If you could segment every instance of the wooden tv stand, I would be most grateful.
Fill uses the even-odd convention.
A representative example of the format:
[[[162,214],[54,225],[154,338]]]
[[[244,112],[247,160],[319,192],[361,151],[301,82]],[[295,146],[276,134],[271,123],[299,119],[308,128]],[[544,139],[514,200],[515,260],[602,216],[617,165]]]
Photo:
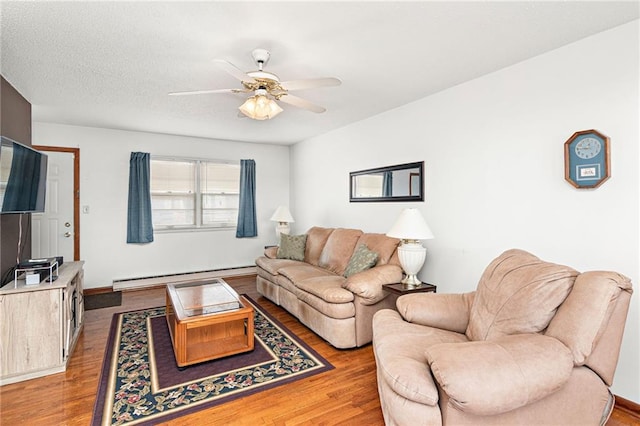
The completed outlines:
[[[83,261],[63,263],[58,272],[58,278],[52,282],[45,280],[39,284],[26,286],[24,280],[13,281],[0,288],[0,339],[2,346],[0,353],[0,385],[8,384],[56,373],[65,371],[71,354],[82,329],[84,312],[83,297]]]

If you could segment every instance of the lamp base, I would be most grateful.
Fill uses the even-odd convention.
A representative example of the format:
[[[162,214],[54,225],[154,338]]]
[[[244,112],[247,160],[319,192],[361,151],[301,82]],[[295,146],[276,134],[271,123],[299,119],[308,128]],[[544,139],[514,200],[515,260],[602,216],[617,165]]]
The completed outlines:
[[[278,241],[279,242],[281,237],[279,236],[282,234],[287,234],[287,236],[290,232],[290,225],[286,222],[279,222],[275,230]]]
[[[404,288],[410,289],[418,287],[418,286],[423,283],[417,278],[418,277],[414,274],[410,275],[406,275],[404,279],[401,280],[401,284],[402,283]]]
[[[426,249],[418,242],[414,240],[403,240],[402,244],[398,247],[398,255],[401,266],[406,275],[406,277],[400,282],[408,288],[412,288],[422,283],[417,277],[417,274],[423,266],[426,256]]]

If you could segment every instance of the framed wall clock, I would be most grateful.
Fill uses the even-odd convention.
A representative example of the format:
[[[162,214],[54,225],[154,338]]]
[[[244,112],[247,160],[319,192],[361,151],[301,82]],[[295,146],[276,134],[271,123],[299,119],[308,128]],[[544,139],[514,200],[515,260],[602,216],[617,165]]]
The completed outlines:
[[[608,137],[595,130],[586,130],[576,132],[564,143],[565,178],[570,184],[579,189],[597,188],[610,177],[610,141]]]

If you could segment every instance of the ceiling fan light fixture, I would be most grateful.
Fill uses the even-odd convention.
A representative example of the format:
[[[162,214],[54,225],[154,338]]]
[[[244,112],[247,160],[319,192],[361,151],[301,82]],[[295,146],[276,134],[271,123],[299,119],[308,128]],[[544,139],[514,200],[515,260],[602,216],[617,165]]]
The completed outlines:
[[[228,61],[216,58],[214,62],[230,75],[241,82],[242,88],[219,89],[172,92],[168,95],[198,95],[218,93],[254,93],[238,108],[243,115],[256,120],[267,120],[273,118],[283,111],[278,102],[280,102],[315,113],[324,113],[326,109],[302,98],[289,94],[290,91],[302,90],[312,88],[337,86],[341,84],[340,80],[334,77],[293,80],[281,82],[277,75],[264,70],[270,58],[270,53],[264,49],[255,49],[252,53],[253,58],[259,70],[245,72]]]
[[[262,89],[257,89],[255,95],[248,98],[238,109],[247,117],[257,120],[265,120],[270,119],[278,115],[278,114],[284,110],[273,100],[266,96],[266,90]]]

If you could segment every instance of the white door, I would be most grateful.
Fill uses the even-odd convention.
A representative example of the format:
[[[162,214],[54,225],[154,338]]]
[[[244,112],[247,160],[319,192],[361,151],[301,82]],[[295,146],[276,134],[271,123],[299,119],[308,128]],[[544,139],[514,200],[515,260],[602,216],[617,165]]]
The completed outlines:
[[[74,261],[74,238],[73,234],[74,226],[74,199],[73,195],[74,167],[74,153],[47,151],[48,160],[47,187],[45,207],[45,213],[32,213],[32,258],[42,258],[58,256],[63,256],[65,262]]]

